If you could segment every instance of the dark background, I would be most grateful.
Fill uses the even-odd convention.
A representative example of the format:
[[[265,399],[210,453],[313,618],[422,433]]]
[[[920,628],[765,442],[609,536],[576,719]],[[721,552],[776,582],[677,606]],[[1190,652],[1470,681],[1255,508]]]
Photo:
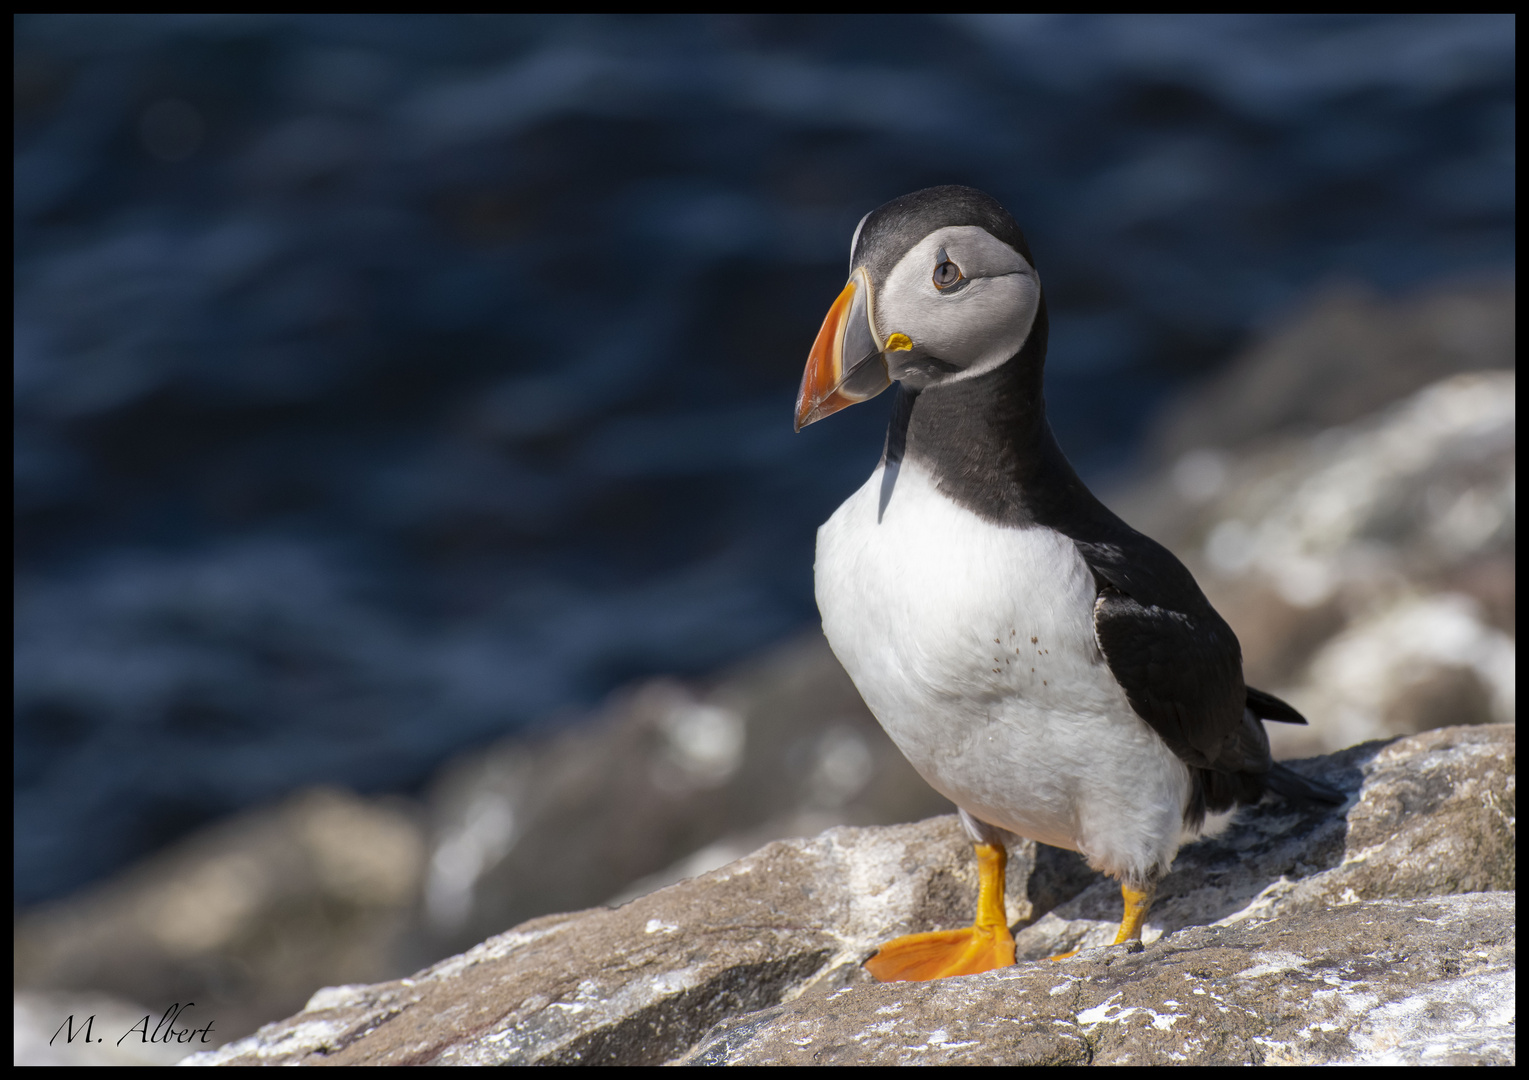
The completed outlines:
[[[1087,479],[1100,484],[1136,466],[1153,410],[1325,282],[1350,277],[1390,292],[1514,264],[1514,21],[1512,17],[834,18],[205,17],[18,17],[15,26],[15,896],[24,905],[75,888],[211,818],[321,779],[373,791],[415,787],[450,753],[587,705],[618,684],[649,672],[702,673],[812,623],[812,534],[878,457],[885,400],[792,435],[792,403],[806,349],[845,275],[848,241],[858,217],[887,199],[929,183],[970,182],[1005,201],[1030,236],[1053,316],[1047,399],[1061,441]]]

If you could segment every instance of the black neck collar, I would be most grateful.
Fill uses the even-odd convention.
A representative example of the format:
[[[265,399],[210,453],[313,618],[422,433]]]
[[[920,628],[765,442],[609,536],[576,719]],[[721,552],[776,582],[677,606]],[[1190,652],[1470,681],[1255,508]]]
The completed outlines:
[[[1054,525],[1107,512],[1082,483],[1063,454],[1046,420],[1042,381],[1049,325],[1043,299],[1031,331],[1019,353],[992,371],[966,380],[939,382],[920,392],[899,386],[884,451],[883,509],[893,493],[896,471],[905,461],[929,470],[938,488],[954,501],[988,521],[1011,526]]]

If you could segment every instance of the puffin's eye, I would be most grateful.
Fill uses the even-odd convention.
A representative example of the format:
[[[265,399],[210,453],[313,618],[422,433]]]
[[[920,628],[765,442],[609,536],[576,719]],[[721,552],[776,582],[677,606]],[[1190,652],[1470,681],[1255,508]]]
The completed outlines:
[[[963,276],[958,266],[953,262],[947,259],[936,266],[933,275],[933,283],[937,289],[944,290],[963,280]]]

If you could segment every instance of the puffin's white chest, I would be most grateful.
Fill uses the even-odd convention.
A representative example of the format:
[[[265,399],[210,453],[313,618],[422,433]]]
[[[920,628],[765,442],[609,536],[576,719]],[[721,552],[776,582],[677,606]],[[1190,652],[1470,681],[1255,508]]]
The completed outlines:
[[[826,637],[868,705],[912,764],[937,790],[985,821],[1046,843],[1081,850],[1099,869],[1126,874],[1168,864],[1177,848],[1189,785],[1189,771],[1134,712],[1098,650],[1092,626],[1096,583],[1071,540],[1048,529],[1016,529],[989,524],[941,494],[926,471],[904,464],[883,507],[882,467],[818,530],[815,591]]]

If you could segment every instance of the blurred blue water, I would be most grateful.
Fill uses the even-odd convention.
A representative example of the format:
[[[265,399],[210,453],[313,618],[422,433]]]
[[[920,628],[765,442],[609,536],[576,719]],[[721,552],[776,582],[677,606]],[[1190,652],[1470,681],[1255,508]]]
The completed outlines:
[[[23,904],[78,886],[216,814],[325,778],[372,790],[416,784],[448,753],[568,708],[646,671],[703,672],[811,621],[812,533],[879,454],[884,400],[791,435],[791,406],[805,351],[844,276],[848,239],[860,214],[927,183],[971,182],[1001,197],[1028,231],[1054,312],[1048,396],[1061,441],[1088,477],[1126,464],[1155,405],[1326,278],[1351,275],[1391,289],[1514,260],[1514,21],[1511,16],[1327,17],[624,18],[26,17],[15,21],[15,893]]]

